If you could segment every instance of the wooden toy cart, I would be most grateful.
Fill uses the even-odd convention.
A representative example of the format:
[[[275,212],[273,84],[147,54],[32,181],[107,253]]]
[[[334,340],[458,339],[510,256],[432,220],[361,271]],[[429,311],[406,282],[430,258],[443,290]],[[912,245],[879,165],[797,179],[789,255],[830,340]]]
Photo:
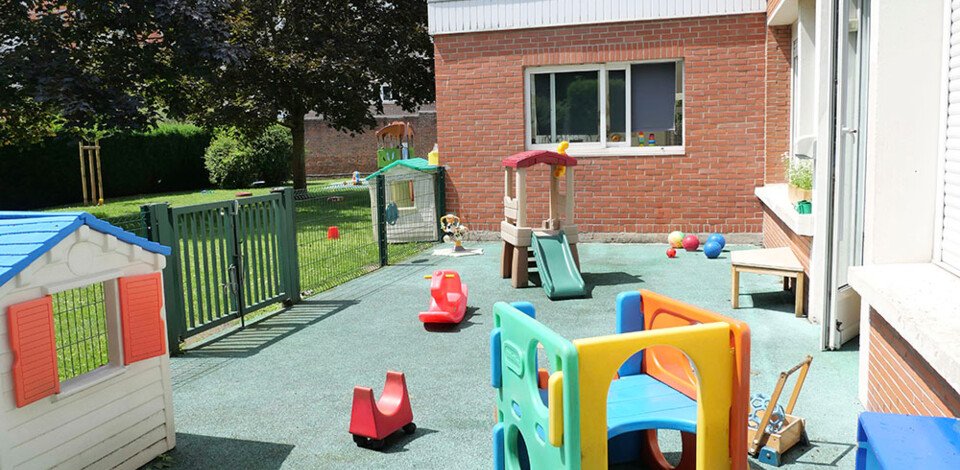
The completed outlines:
[[[799,394],[812,361],[812,357],[808,355],[804,360],[789,370],[781,373],[776,386],[757,428],[748,427],[748,453],[752,456],[758,458],[761,462],[779,467],[783,455],[798,443],[808,441],[805,429],[805,420],[792,414]],[[778,432],[768,433],[766,429],[772,418],[779,399],[788,378],[797,371],[801,371],[792,392],[783,417],[784,423]]]

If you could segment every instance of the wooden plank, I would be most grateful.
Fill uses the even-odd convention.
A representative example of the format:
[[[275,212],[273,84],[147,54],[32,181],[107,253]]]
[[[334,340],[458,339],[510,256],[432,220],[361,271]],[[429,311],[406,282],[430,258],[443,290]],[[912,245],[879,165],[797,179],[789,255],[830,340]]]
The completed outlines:
[[[733,309],[737,309],[739,306],[739,272],[735,266],[731,267],[732,278],[731,287],[732,285],[731,294],[731,303]]]
[[[762,268],[783,271],[801,272],[803,267],[799,260],[789,247],[780,247],[767,249],[735,251],[731,253],[731,264],[741,267]]]
[[[145,392],[133,395],[131,400],[117,401],[97,413],[91,413],[85,420],[75,421],[55,429],[26,444],[12,448],[13,461],[21,464],[29,462],[38,468],[48,468],[53,466],[64,456],[74,455],[94,445],[102,440],[104,435],[116,434],[155,413],[163,411],[164,403],[160,394],[153,395]]]
[[[159,411],[136,423],[120,432],[107,437],[102,441],[79,453],[72,456],[56,465],[63,468],[85,468],[129,447],[146,434],[164,430],[165,412]],[[159,437],[154,440],[163,439],[165,433],[161,432]],[[122,461],[130,458],[129,453],[120,460]],[[116,465],[103,465],[103,467],[112,467]],[[143,451],[142,445],[139,450]]]
[[[802,272],[787,271],[771,269],[753,268],[747,267],[735,266],[736,270],[742,273],[749,273],[766,275],[770,275],[795,278]]]

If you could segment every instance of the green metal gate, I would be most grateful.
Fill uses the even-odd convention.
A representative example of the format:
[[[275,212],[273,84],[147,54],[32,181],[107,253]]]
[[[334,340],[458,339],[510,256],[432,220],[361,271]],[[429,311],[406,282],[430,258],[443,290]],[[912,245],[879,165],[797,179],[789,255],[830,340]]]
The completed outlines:
[[[164,203],[144,207],[149,229],[149,238],[173,248],[164,273],[168,334],[171,352],[179,352],[181,341],[239,318],[242,327],[246,314],[280,302],[291,303],[299,300],[296,247],[293,223],[293,197],[290,188],[284,188],[267,195],[191,206],[170,208]]]

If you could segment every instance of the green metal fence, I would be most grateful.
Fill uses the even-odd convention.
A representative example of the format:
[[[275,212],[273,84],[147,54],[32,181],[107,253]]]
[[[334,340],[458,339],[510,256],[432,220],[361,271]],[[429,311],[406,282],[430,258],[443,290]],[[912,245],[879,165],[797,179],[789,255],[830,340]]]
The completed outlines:
[[[171,247],[172,252],[164,272],[165,296],[169,340],[172,351],[178,351],[181,341],[231,321],[239,320],[242,325],[247,314],[279,302],[290,303],[300,300],[295,271],[296,247],[293,241],[292,190],[282,189],[268,195],[191,206],[171,208],[165,204],[144,205],[143,211],[148,224],[149,238]]]
[[[289,188],[276,189],[268,195],[183,207],[155,204],[143,206],[140,217],[111,221],[119,226],[170,247],[172,251],[163,273],[170,352],[179,353],[183,341],[235,320],[243,327],[245,315],[267,307],[298,302],[302,295],[311,295],[333,287],[390,263],[395,263],[421,252],[438,241],[437,221],[443,210],[443,170],[439,174],[419,176],[430,180],[410,179],[410,192],[399,191],[410,201],[399,207],[395,194],[389,194],[391,181],[381,176],[371,186],[334,184],[296,192]],[[398,214],[393,220],[388,216],[392,210]]]
[[[58,370],[61,382],[94,370],[109,363],[108,338],[103,283],[89,285],[52,294],[54,327],[56,339]]]

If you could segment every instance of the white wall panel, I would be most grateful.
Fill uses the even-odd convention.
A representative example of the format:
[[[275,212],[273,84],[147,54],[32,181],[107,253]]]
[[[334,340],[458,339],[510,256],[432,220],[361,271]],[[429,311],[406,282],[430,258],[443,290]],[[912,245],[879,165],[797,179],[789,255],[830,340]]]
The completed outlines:
[[[442,34],[542,27],[551,26],[694,17],[766,12],[766,0],[428,0],[429,29],[431,34]]]

